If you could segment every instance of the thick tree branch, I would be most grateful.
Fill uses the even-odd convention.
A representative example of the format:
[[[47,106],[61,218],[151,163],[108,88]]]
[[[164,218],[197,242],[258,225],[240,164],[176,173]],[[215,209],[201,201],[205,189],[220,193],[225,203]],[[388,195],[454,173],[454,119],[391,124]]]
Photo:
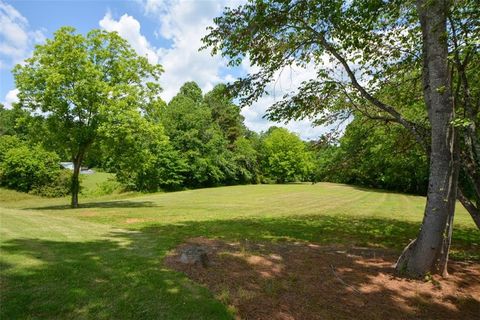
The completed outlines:
[[[468,211],[476,225],[479,230],[480,228],[480,209],[479,207],[474,205],[472,201],[471,201],[465,196],[464,195],[461,188],[459,187],[457,191],[457,197],[467,211]]]

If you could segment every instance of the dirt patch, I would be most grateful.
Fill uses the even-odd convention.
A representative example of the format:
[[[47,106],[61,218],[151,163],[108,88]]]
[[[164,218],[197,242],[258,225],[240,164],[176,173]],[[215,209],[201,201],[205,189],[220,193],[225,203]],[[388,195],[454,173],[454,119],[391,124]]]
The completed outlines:
[[[280,244],[243,242],[239,243],[230,243],[202,238],[195,238],[180,246],[167,257],[166,264],[170,267],[185,273],[192,279],[204,285],[215,293],[216,297],[236,311],[239,319],[442,319],[478,319],[480,312],[480,263],[450,262],[450,275],[446,280],[435,276],[427,281],[400,278],[394,275],[392,267],[398,254],[384,250],[365,248],[328,247],[305,243],[284,243]],[[208,268],[178,264],[178,253],[187,245],[199,244],[208,252],[210,264]]]
[[[125,221],[126,224],[130,224],[144,222],[149,221],[148,219],[138,218],[127,218]]]
[[[79,214],[82,216],[85,217],[90,217],[97,216],[97,213],[92,211],[85,211]]]

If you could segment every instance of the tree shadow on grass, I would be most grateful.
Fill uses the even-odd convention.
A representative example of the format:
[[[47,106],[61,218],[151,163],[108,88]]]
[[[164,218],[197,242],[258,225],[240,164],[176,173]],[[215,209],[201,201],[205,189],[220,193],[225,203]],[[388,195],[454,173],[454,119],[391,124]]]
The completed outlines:
[[[117,201],[94,202],[80,203],[78,208],[82,209],[83,208],[130,208],[153,207],[161,207],[151,201],[137,201],[119,200]],[[56,205],[52,206],[46,206],[40,207],[28,208],[28,210],[62,210],[71,209],[71,205]]]
[[[2,289],[0,315],[0,319],[232,319],[225,307],[213,298],[207,290],[192,283],[181,274],[165,269],[162,265],[165,243],[158,243],[147,234],[125,232],[116,234],[114,239],[80,242],[54,241],[34,239],[14,239],[3,244],[1,250],[3,258],[24,256],[29,264],[2,272]]]
[[[206,268],[187,266],[176,263],[181,249],[166,260],[167,265],[185,273],[192,279],[205,285],[214,292],[226,303],[234,305],[243,319],[403,319],[477,319],[480,306],[480,298],[475,296],[480,289],[480,267],[464,263],[452,262],[450,269],[452,273],[450,277],[437,283],[418,280],[404,279],[395,276],[391,267],[396,256],[387,250],[363,248],[340,248],[336,246],[320,246],[307,243],[259,243],[242,241],[237,243],[225,242],[200,238],[189,239],[189,245],[201,245],[210,252],[210,266]]]
[[[346,216],[312,215],[310,216],[296,216],[277,218],[260,218],[202,221],[188,221],[169,226],[168,228],[175,228],[176,235],[191,236],[203,236],[237,240],[251,239],[257,241],[280,241],[297,240],[313,242],[321,244],[345,244],[357,246],[376,247],[392,249],[400,252],[418,233],[419,224],[414,222],[401,221],[393,219],[386,219]],[[453,231],[452,257],[459,259],[471,259],[480,261],[480,234],[475,228],[458,228]],[[159,232],[165,232],[165,227],[161,225],[150,225],[150,229],[158,228]]]
[[[150,226],[135,230],[118,230],[94,241],[77,242],[19,238],[5,241],[1,246],[2,258],[7,269],[2,269],[2,286],[0,319],[48,318],[83,319],[89,318],[102,319],[227,319],[231,317],[227,309],[206,290],[190,281],[183,275],[165,267],[163,260],[167,252],[188,238],[197,237],[219,238],[228,241],[273,242],[306,241],[324,244],[335,244],[385,247],[400,251],[410,237],[416,234],[418,224],[393,220],[352,218],[332,216],[312,216],[270,219],[245,219],[185,222],[176,224]],[[480,237],[468,235],[469,230],[462,230],[454,240],[454,244],[468,253],[476,251]],[[379,284],[376,293],[394,306],[391,312],[397,312],[407,319],[412,315],[394,304],[399,294],[383,287]],[[372,270],[373,274],[361,276],[353,284],[358,286],[369,281],[369,277],[384,271]],[[463,300],[452,300],[459,310],[446,313],[461,318]],[[234,275],[230,270],[224,270],[227,278]],[[421,303],[429,305],[428,299],[422,299]],[[310,265],[310,270],[317,270],[315,265]],[[340,286],[337,290],[346,290]],[[321,303],[313,301],[304,303]]]

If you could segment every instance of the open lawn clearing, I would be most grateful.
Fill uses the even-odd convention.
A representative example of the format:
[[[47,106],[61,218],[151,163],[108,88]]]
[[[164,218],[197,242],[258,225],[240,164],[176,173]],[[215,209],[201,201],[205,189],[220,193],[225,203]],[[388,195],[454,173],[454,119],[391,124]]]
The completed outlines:
[[[217,238],[226,241],[245,241],[276,244],[295,242],[344,247],[365,247],[387,250],[394,257],[415,235],[423,214],[424,198],[334,184],[318,184],[237,186],[143,195],[121,195],[80,198],[81,207],[75,210],[67,209],[68,199],[45,199],[4,190],[0,191],[0,211],[2,285],[1,318],[9,318],[184,319],[220,319],[232,317],[231,310],[205,288],[165,265],[163,261],[166,254],[180,244],[193,237]],[[459,207],[453,238],[453,258],[457,260],[479,260],[480,235],[464,210]],[[478,299],[468,303],[480,303]]]

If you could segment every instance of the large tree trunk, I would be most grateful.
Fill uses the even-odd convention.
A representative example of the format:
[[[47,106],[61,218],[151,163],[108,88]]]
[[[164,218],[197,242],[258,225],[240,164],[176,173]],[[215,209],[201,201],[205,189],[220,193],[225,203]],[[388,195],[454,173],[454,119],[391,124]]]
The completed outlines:
[[[73,160],[74,168],[72,177],[71,188],[71,207],[74,208],[78,208],[79,203],[78,202],[78,196],[80,189],[79,175],[80,173],[83,156],[82,154],[78,154]]]
[[[397,262],[396,270],[411,276],[422,276],[428,273],[435,273],[446,274],[446,265],[448,258],[453,218],[455,207],[458,173],[458,160],[457,141],[452,123],[454,111],[451,95],[447,56],[448,56],[447,43],[446,20],[449,7],[449,2],[445,0],[418,0],[417,5],[423,36],[423,72],[424,94],[431,126],[431,147],[430,168],[427,201],[421,228],[416,240],[409,245],[404,251]]]

